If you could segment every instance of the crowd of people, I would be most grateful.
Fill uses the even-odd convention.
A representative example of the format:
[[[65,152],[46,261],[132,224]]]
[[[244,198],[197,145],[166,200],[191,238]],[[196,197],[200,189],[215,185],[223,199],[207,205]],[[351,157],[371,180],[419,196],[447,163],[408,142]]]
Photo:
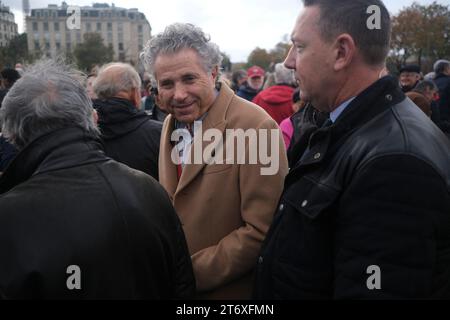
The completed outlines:
[[[404,299],[450,299],[450,60],[436,60],[433,73],[424,77],[418,65],[405,65],[397,78],[386,71],[386,59],[390,46],[391,18],[381,0],[343,0],[338,5],[333,0],[305,0],[291,35],[292,46],[284,62],[274,65],[272,74],[255,65],[227,76],[221,74],[222,55],[218,46],[197,26],[185,23],[171,24],[149,41],[140,56],[147,71],[141,75],[130,64],[112,62],[94,69],[87,76],[60,61],[42,60],[30,66],[2,70],[0,161],[0,298],[95,299]],[[381,9],[381,29],[366,29],[367,8],[375,4]],[[277,171],[263,174],[269,163],[260,155],[269,149]],[[82,271],[76,279],[70,276],[74,266]]]

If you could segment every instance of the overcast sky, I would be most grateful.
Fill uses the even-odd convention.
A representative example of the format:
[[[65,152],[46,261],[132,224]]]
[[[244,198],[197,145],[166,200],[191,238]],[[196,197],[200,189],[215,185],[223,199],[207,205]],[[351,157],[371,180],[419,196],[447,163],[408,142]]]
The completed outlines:
[[[203,0],[139,0],[129,1],[119,0],[113,2],[118,7],[128,8],[135,7],[145,14],[152,28],[152,34],[160,33],[169,24],[176,22],[189,22],[200,26],[205,32],[210,34],[213,42],[217,43],[222,50],[231,56],[232,62],[246,61],[249,54],[256,47],[271,49],[286,36],[290,34],[296,18],[302,7],[300,0],[227,0],[223,1]],[[10,6],[15,15],[16,22],[19,26],[19,32],[23,32],[23,16],[21,12],[22,0],[2,0],[3,4]],[[391,13],[395,14],[403,7],[411,5],[414,0],[385,0],[384,2]],[[36,0],[30,0],[30,8],[45,8],[49,3],[60,5],[62,1]],[[79,0],[74,1],[66,0],[69,5],[91,5],[95,2],[107,2],[105,1]],[[430,4],[434,0],[416,0],[421,4]],[[450,5],[450,0],[436,0],[441,4]]]

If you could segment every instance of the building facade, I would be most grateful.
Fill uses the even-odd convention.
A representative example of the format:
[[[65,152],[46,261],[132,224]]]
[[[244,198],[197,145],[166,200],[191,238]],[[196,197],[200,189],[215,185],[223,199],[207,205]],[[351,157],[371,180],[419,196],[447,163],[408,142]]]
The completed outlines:
[[[113,47],[114,52],[114,60],[126,61],[135,64],[139,61],[139,54],[151,36],[151,27],[144,14],[135,9],[127,9],[96,3],[91,7],[85,6],[80,8],[79,25],[67,24],[68,18],[72,22],[76,21],[70,10],[68,14],[69,5],[64,2],[60,6],[52,5],[42,9],[32,9],[30,16],[26,18],[28,48],[31,53],[39,52],[49,57],[54,57],[59,54],[70,52],[79,44],[83,42],[84,33],[99,33],[103,40],[104,45]]]
[[[14,14],[10,11],[9,7],[5,6],[0,2],[0,47],[8,46],[9,41],[18,35],[18,27],[15,21]]]

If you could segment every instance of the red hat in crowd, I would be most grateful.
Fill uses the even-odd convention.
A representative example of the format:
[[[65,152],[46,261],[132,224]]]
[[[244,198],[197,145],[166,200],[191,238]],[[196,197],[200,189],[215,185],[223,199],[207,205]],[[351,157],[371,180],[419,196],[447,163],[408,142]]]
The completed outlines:
[[[265,72],[261,67],[257,66],[252,66],[247,70],[247,74],[248,78],[259,77],[263,77],[265,76]]]

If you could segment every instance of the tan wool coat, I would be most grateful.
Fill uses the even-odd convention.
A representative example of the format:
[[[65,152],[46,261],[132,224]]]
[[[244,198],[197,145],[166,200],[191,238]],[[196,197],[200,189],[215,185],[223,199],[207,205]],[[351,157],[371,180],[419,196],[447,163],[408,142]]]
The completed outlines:
[[[261,175],[261,168],[270,166],[261,164],[259,159],[257,164],[250,164],[248,154],[256,142],[246,138],[245,147],[246,159],[245,164],[210,164],[186,164],[178,181],[177,167],[172,160],[171,154],[176,142],[170,141],[176,120],[170,115],[165,119],[161,140],[159,167],[160,182],[167,191],[181,220],[191,255],[198,291],[201,298],[226,299],[245,299],[251,297],[252,283],[252,272],[257,263],[260,248],[271,222],[283,188],[283,184],[288,168],[282,135],[276,122],[261,108],[236,96],[230,88],[223,84],[216,100],[209,110],[202,124],[203,133],[210,128],[218,129],[225,139],[227,129],[270,129],[277,131],[278,148],[274,142],[279,163],[279,170],[273,175]],[[212,141],[202,141],[202,135],[196,131],[194,137],[194,147],[202,146],[205,151]],[[224,151],[227,160],[230,155]],[[217,155],[214,151],[211,156]]]

